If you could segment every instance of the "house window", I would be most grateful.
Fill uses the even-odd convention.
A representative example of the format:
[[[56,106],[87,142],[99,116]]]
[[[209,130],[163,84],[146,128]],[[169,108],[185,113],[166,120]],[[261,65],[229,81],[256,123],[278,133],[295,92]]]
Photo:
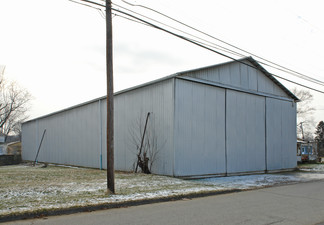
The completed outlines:
[[[313,151],[312,146],[302,146],[302,154],[313,154],[313,152],[312,149]]]

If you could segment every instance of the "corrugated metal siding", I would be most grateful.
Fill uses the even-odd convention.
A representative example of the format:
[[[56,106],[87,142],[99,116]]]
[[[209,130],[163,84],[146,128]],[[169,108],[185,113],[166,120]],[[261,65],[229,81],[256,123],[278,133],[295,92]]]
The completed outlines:
[[[98,153],[100,144],[98,111],[97,102],[59,113],[42,119],[30,121],[30,122],[23,124],[23,160],[34,160],[39,143],[45,128],[46,132],[38,158],[38,161],[41,161],[91,167],[99,167],[99,157]]]
[[[175,110],[175,176],[187,176],[211,174],[225,174],[225,89],[204,85],[197,83],[180,80],[176,79]]]
[[[74,108],[55,114],[28,122],[23,124],[23,160],[34,160],[43,130],[47,130],[38,159],[38,161],[58,163],[83,166],[88,167],[100,168],[100,152],[102,152],[102,167],[107,169],[106,158],[106,99],[102,99],[79,107]],[[115,148],[115,169],[124,171],[131,170],[136,156],[136,146],[132,146],[130,142],[130,129],[139,118],[145,119],[147,112],[152,112],[149,122],[150,126],[154,127],[159,141],[158,146],[163,146],[158,155],[153,172],[161,174],[172,175],[173,167],[173,159],[172,155],[173,143],[173,80],[171,79],[165,81],[121,94],[114,97],[114,103],[115,111],[114,116],[115,122],[114,126],[115,134],[114,140]]]
[[[261,72],[242,64],[232,63],[214,67],[184,73],[178,78],[172,77],[148,84],[122,92],[114,96],[115,102],[114,126],[115,132],[115,170],[131,170],[136,159],[136,145],[132,140],[132,130],[143,130],[146,116],[148,112],[152,113],[149,119],[149,130],[154,130],[157,136],[158,144],[160,150],[152,169],[153,173],[178,176],[194,176],[216,174],[233,174],[237,173],[292,168],[296,167],[296,108],[295,103],[289,101],[286,93]],[[100,154],[102,153],[102,167],[106,169],[106,99],[100,99],[40,118],[23,124],[23,160],[34,160],[43,130],[47,131],[38,160],[49,162],[100,168]],[[215,83],[225,84],[221,87],[215,87]],[[186,80],[185,76],[193,77],[197,79]],[[273,95],[286,97],[280,99]],[[198,83],[202,80],[211,82]],[[238,87],[236,91],[234,86]]]
[[[211,67],[196,71],[189,72],[184,75],[188,76],[201,79],[223,84],[228,85],[235,87],[244,89],[250,91],[256,91],[260,92],[279,96],[284,97],[289,97],[284,91],[260,71],[246,65],[236,62],[228,64],[222,65],[215,67]],[[253,66],[249,61],[245,60],[244,63]]]
[[[23,124],[22,129],[22,144],[23,142],[22,149],[22,158],[26,160],[26,159],[30,160],[34,160],[36,156],[37,152],[37,147],[38,149],[37,143],[39,143],[37,134],[37,125],[36,121],[32,121],[34,122],[25,123]]]
[[[227,157],[227,173],[233,173],[260,171],[265,170],[265,98],[263,97],[227,90],[226,97],[226,135]]]
[[[116,168],[118,170],[130,170],[136,160],[136,145],[132,140],[132,130],[135,130],[135,133],[139,134],[140,133],[139,129],[143,130],[147,113],[150,112],[152,113],[149,118],[148,127],[148,131],[155,131],[159,149],[160,149],[156,160],[153,165],[152,172],[159,174],[173,175],[173,92],[173,78],[165,81],[128,92],[115,96],[115,126]]]
[[[266,100],[266,111],[267,119],[266,123],[267,133],[267,170],[277,170],[291,168],[295,168],[297,163],[296,148],[296,115],[296,107],[295,103],[268,98]]]

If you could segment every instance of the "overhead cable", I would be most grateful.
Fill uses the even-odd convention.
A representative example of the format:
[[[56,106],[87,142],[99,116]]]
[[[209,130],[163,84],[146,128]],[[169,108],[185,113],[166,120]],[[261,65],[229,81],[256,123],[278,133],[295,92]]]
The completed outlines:
[[[141,22],[146,24],[152,27],[170,34],[179,38],[183,40],[187,41],[200,47],[208,50],[218,54],[222,56],[250,67],[257,69],[259,69],[251,65],[236,59],[223,53],[206,46],[205,44],[201,43],[178,34],[156,25],[152,23],[123,11],[119,10],[120,9],[110,8],[114,11],[118,13],[124,14],[125,16],[130,17]],[[324,92],[296,82],[282,77],[275,74],[269,73],[273,76],[295,84],[312,90],[320,93],[324,94]],[[104,7],[105,7],[105,5],[87,0],[80,0],[88,3],[92,3],[99,6]]]
[[[260,59],[276,66],[277,67],[274,67],[268,64],[258,61],[260,63],[282,71],[285,72],[289,71],[287,72],[293,73],[298,77],[324,86],[324,82],[314,78],[298,72],[290,69],[286,67],[280,65],[250,52],[238,47],[220,39],[213,36],[196,28],[186,24],[182,22],[167,15],[149,7],[143,5],[135,4],[130,3],[124,0],[120,0],[123,2],[129,5],[136,7],[141,7],[149,10],[159,14],[182,25],[187,27],[198,32],[207,36],[213,39],[223,43],[234,48],[246,53],[249,55],[256,57]],[[279,67],[283,68],[281,69],[277,68]]]
[[[163,31],[179,38],[194,44],[198,46],[213,52],[230,59],[232,60],[240,63],[253,68],[255,69],[259,69],[249,64],[236,59],[232,57],[215,50],[196,42],[185,37],[170,31],[158,26],[151,23],[135,16],[125,12],[121,11],[117,9],[112,8],[113,11],[118,12],[133,18],[141,21],[142,22],[146,23],[155,28]],[[311,89],[311,90],[316,91],[320,93],[324,94],[324,91],[321,91],[296,82],[290,80],[271,73],[268,74],[272,74],[271,75],[282,79],[300,86]]]
[[[113,3],[112,4],[118,7],[133,13],[160,24],[175,30],[181,32],[185,34],[193,37],[202,41],[204,41],[199,43],[201,43],[205,42],[210,44],[209,45],[210,47],[214,47],[217,49],[222,50],[228,53],[238,56],[243,57],[247,57],[234,51],[225,47],[218,45],[207,40],[203,39],[199,37],[184,31],[174,27],[161,22],[144,15],[126,8],[117,4]]]

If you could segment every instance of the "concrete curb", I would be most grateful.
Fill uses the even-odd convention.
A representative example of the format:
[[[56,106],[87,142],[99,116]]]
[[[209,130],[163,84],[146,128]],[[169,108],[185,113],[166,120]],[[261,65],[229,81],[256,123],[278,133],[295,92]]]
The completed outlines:
[[[66,215],[84,212],[89,212],[93,211],[109,209],[118,208],[122,208],[141,205],[158,203],[172,201],[176,201],[180,200],[187,199],[197,198],[210,196],[224,194],[234,193],[244,191],[239,189],[232,189],[230,190],[212,191],[197,193],[188,194],[172,196],[159,198],[147,199],[130,201],[122,202],[110,203],[106,203],[95,205],[84,206],[64,208],[58,209],[50,209],[46,210],[46,209],[35,212],[22,213],[0,216],[0,223],[18,220],[22,220],[36,218],[40,218],[44,217],[62,215]]]

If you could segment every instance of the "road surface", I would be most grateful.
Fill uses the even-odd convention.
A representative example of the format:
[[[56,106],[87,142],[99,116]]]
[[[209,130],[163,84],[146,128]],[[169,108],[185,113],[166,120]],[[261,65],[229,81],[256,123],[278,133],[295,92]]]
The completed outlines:
[[[191,199],[185,199],[178,201],[159,203],[126,208],[105,210],[93,212],[28,220],[9,222],[3,224],[32,225],[40,225],[44,224],[49,225],[65,224],[74,225],[100,225],[104,224],[123,225],[149,225],[154,224],[158,225],[187,224],[203,225],[210,224],[247,224],[251,225],[256,224],[289,224],[293,225],[300,224],[324,224],[324,192],[324,180],[319,181],[267,188],[256,190]]]

